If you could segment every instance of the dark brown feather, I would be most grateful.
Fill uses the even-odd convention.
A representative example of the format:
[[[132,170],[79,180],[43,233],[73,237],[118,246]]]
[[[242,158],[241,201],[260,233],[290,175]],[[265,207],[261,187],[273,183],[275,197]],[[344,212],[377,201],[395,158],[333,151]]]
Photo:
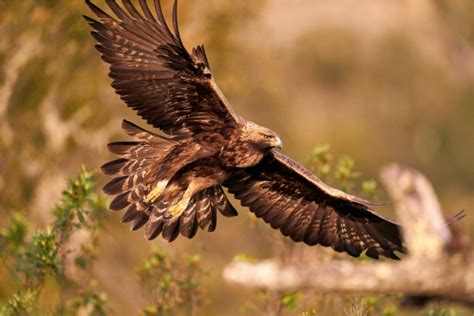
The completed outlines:
[[[324,184],[306,169],[291,159],[276,151],[271,151],[259,164],[251,168],[238,170],[224,184],[235,197],[241,201],[242,205],[250,207],[257,217],[261,217],[274,228],[280,229],[283,235],[288,236],[295,241],[303,241],[310,245],[318,244],[332,248],[337,251],[343,251],[352,256],[358,256],[365,251],[367,255],[376,258],[383,256],[394,259],[398,258],[394,252],[406,252],[401,240],[399,225],[380,216],[363,204],[359,203],[362,199],[343,193]]]
[[[92,34],[98,43],[97,47],[105,62],[110,64],[110,75],[113,80],[113,86],[124,101],[149,123],[171,135],[197,133],[204,130],[222,133],[227,127],[236,126],[238,119],[213,81],[205,51],[200,45],[189,54],[183,45],[179,31],[177,17],[177,1],[173,4],[172,20],[174,35],[170,30],[163,14],[160,1],[154,1],[157,18],[155,18],[145,0],[139,1],[143,16],[129,0],[123,1],[123,7],[113,0],[106,0],[115,17],[106,13],[89,1],[85,1],[99,19],[85,18],[94,30]]]
[[[177,219],[165,220],[163,227],[162,235],[164,239],[171,243],[173,241],[178,237],[179,233],[179,218]]]
[[[193,200],[191,202],[184,214],[181,216],[179,220],[180,230],[181,235],[189,239],[193,238],[195,236],[198,227],[196,219],[196,211],[194,208],[195,204]]]
[[[109,207],[111,210],[115,211],[119,211],[123,209],[129,205],[130,203],[129,199],[130,195],[130,191],[127,191],[115,197],[113,201],[111,203]]]
[[[133,221],[131,228],[132,231],[135,231],[139,229],[144,226],[147,222],[148,220],[148,216],[143,212],[139,212],[137,216]]]
[[[139,212],[137,209],[135,204],[131,204],[123,216],[121,222],[123,223],[127,223],[134,220],[139,214]]]
[[[145,229],[145,236],[148,240],[152,240],[158,237],[162,232],[163,224],[163,220],[157,220],[159,221],[152,222],[150,221],[146,224]]]

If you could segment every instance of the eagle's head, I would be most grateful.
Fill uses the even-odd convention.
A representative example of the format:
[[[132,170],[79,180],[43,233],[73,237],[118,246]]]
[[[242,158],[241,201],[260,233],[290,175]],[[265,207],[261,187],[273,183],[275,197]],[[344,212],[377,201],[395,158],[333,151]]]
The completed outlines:
[[[268,149],[275,148],[282,149],[282,141],[276,133],[270,129],[261,126],[252,122],[247,121],[243,128],[242,135],[244,138],[244,140],[254,145],[260,149]]]

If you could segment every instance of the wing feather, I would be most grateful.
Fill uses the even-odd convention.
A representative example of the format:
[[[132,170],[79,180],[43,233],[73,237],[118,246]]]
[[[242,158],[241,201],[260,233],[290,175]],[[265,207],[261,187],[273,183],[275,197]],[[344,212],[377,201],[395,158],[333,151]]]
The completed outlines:
[[[306,231],[303,239],[305,243],[310,245],[314,245],[318,244],[319,240],[320,230],[321,223],[325,214],[325,209],[321,204],[317,204],[313,203],[316,207],[314,210],[314,212],[312,220],[309,226]]]
[[[399,226],[394,222],[384,218],[373,211],[367,206],[370,202],[335,189],[325,184],[308,170],[288,157],[276,151],[272,151],[257,165],[250,168],[237,170],[229,180],[224,183],[231,193],[253,212],[274,228],[280,230],[284,236],[288,236],[295,241],[302,241],[310,245],[319,244],[356,257],[365,251],[368,256],[375,258],[382,256],[397,259],[395,251],[404,253],[405,249],[401,240]]]
[[[307,203],[302,212],[302,214],[298,221],[296,222],[294,226],[294,230],[291,232],[290,237],[293,241],[299,242],[303,241],[307,230],[313,219],[313,217],[315,212],[316,204],[312,203]]]
[[[235,127],[240,119],[235,114],[214,81],[203,46],[198,46],[189,53],[183,45],[178,25],[178,1],[174,2],[172,14],[173,33],[168,26],[159,0],[154,1],[156,18],[145,0],[138,1],[142,12],[128,0],[122,1],[123,7],[114,0],[105,1],[114,16],[110,15],[88,0],[86,2],[98,20],[89,17],[85,17],[93,30],[92,34],[98,43],[96,47],[101,54],[104,61],[111,65],[109,76],[113,79],[112,86],[125,102],[150,124],[170,135],[199,133],[204,130],[219,133],[230,127]]]

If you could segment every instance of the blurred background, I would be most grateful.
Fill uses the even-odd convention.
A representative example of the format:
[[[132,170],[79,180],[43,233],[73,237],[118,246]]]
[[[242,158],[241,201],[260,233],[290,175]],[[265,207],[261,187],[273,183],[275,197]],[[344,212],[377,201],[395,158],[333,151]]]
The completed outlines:
[[[276,130],[285,143],[283,151],[302,163],[307,163],[314,145],[330,143],[333,156],[350,155],[366,178],[376,178],[381,167],[390,162],[398,162],[419,168],[433,183],[447,215],[466,208],[465,228],[474,238],[474,221],[471,211],[474,197],[474,0],[340,0],[336,1],[308,0],[267,0],[245,1],[219,0],[180,1],[180,25],[182,37],[188,49],[198,44],[204,44],[217,81],[237,112],[248,119]],[[140,125],[146,126],[114,93],[107,75],[107,68],[100,58],[82,15],[91,15],[83,1],[49,0],[2,1],[0,8],[0,216],[6,220],[14,211],[22,211],[35,227],[46,227],[52,220],[51,209],[59,198],[67,177],[73,177],[83,165],[88,169],[98,171],[99,166],[112,158],[105,148],[109,141],[126,139],[120,129],[120,120],[126,118]],[[268,242],[254,226],[247,210],[239,207],[240,215],[237,219],[218,218],[218,227],[215,233],[201,232],[191,241],[180,238],[172,244],[159,240],[147,243],[140,232],[131,233],[126,225],[119,225],[119,214],[107,214],[98,244],[98,256],[92,272],[97,283],[107,294],[107,305],[112,314],[137,315],[148,303],[142,292],[136,272],[154,245],[176,254],[186,252],[198,254],[206,274],[203,279],[206,301],[197,311],[198,315],[230,315],[245,313],[243,306],[255,296],[255,291],[225,283],[221,276],[223,266],[240,253],[259,258],[272,257]],[[16,288],[0,281],[0,302],[9,297]],[[319,309],[325,311],[338,308],[334,299]],[[107,178],[97,174],[98,195]],[[164,1],[165,12],[171,13],[171,1]],[[393,217],[389,207],[381,211]],[[98,6],[105,7],[104,1],[96,0]],[[314,247],[309,250],[318,253],[322,248]]]

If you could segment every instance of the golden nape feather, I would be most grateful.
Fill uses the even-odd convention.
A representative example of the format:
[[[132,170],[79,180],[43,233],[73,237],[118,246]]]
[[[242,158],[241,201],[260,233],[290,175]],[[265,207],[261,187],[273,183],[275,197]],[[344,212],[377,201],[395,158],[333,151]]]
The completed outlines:
[[[382,256],[397,259],[396,252],[405,252],[398,224],[380,216],[369,208],[370,202],[344,193],[325,184],[302,166],[276,150],[281,147],[282,142],[275,132],[237,116],[214,80],[210,65],[203,46],[198,46],[189,52],[184,47],[178,28],[176,1],[173,6],[172,29],[167,25],[159,0],[154,0],[151,7],[146,0],[139,0],[137,7],[129,0],[123,0],[121,5],[113,0],[107,0],[109,14],[89,1],[85,1],[96,18],[84,17],[90,26],[103,60],[110,65],[110,76],[113,87],[122,100],[152,127],[161,130],[162,136],[145,130],[127,121],[123,122],[123,128],[133,141],[111,143],[108,149],[120,158],[102,166],[103,173],[114,177],[104,188],[105,193],[116,196],[109,206],[112,211],[127,209],[121,221],[132,222],[133,231],[145,226],[145,238],[153,239],[160,235],[171,242],[180,234],[191,239],[199,228],[212,231],[216,228],[217,212],[227,217],[237,215],[222,188],[227,187],[232,194],[260,218],[296,242],[325,246],[357,256],[364,252],[373,259]]]

